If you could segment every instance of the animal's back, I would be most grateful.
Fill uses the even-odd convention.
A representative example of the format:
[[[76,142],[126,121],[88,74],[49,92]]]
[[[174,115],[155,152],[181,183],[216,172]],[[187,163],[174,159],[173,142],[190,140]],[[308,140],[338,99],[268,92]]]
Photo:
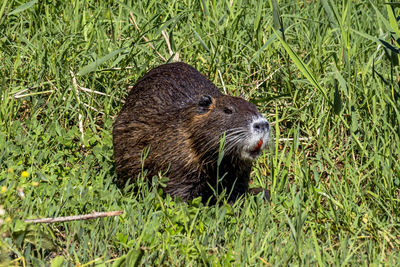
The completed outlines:
[[[217,87],[193,67],[185,63],[178,62],[176,63],[164,64],[150,71],[142,78],[137,82],[128,95],[126,108],[139,110],[143,108],[142,112],[148,111],[151,113],[160,112],[164,112],[170,108],[177,109],[181,108],[195,101],[195,96],[207,94],[214,97],[222,94]]]

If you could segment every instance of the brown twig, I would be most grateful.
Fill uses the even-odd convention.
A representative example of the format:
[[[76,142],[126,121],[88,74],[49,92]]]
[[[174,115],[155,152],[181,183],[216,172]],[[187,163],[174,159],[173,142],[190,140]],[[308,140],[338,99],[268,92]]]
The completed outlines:
[[[31,219],[25,220],[25,223],[46,223],[65,222],[70,221],[85,220],[94,219],[104,217],[118,216],[124,213],[121,210],[120,211],[100,212],[94,212],[90,214],[79,215],[71,216],[59,217],[49,218],[35,219]]]
[[[79,106],[81,103],[79,96],[79,89],[80,87],[77,81],[74,73],[71,67],[70,72],[72,79],[72,81],[76,91],[76,98],[78,102]],[[83,115],[80,113],[78,113],[78,124],[79,130],[81,133],[81,139],[83,143],[84,137],[83,120]]]
[[[217,71],[220,79],[221,81],[222,86],[225,94],[227,94],[224,81],[222,77],[222,75],[219,69]]]
[[[121,99],[110,95],[105,93],[101,92],[91,89],[83,87],[79,85],[78,89],[85,92],[105,96],[112,98],[117,101],[122,102],[120,103],[125,103],[125,101]]]
[[[171,46],[168,34],[167,35],[166,31],[162,30],[162,32],[161,32],[164,38],[167,45],[168,50],[171,57],[173,56],[172,62],[179,62],[179,55],[178,53],[174,53],[171,47]]]
[[[297,140],[299,141],[309,141],[314,139],[313,135],[312,137],[298,137]],[[279,138],[279,142],[282,142],[293,141],[297,139],[291,138]]]

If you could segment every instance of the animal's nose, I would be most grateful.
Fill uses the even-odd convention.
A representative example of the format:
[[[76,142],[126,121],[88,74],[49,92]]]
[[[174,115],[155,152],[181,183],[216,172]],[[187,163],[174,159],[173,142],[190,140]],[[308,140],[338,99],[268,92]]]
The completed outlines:
[[[260,119],[256,121],[252,124],[253,129],[257,132],[265,132],[269,131],[269,124],[267,120],[265,119],[261,119],[260,121]]]

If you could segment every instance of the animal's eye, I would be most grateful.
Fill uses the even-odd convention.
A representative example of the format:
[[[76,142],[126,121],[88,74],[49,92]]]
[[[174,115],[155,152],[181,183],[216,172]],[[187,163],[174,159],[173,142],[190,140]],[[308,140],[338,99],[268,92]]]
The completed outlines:
[[[228,114],[232,114],[233,112],[232,108],[228,107],[225,107],[224,109],[224,113]]]

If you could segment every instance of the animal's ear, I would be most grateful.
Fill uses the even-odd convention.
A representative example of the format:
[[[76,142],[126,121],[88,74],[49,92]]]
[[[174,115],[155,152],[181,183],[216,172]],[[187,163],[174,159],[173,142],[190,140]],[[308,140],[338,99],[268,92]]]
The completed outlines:
[[[199,113],[204,113],[208,112],[210,106],[211,106],[213,98],[209,95],[203,95],[200,98],[199,102],[198,100],[198,109]]]

